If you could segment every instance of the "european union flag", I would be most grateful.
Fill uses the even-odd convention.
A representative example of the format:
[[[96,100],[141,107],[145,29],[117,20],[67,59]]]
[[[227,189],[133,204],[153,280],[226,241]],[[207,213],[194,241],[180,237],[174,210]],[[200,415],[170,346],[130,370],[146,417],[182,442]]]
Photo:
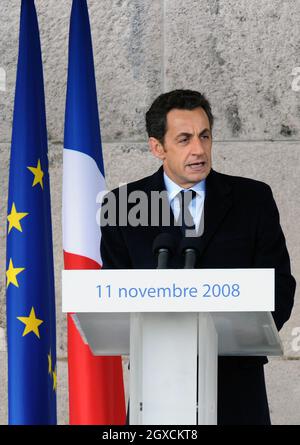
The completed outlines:
[[[34,0],[22,0],[19,45],[19,53],[15,97],[10,169],[8,205],[6,286],[7,290],[8,381],[9,424],[56,424],[56,394],[57,380],[56,357],[54,281],[50,197],[47,150],[47,139],[43,76],[39,32]]]

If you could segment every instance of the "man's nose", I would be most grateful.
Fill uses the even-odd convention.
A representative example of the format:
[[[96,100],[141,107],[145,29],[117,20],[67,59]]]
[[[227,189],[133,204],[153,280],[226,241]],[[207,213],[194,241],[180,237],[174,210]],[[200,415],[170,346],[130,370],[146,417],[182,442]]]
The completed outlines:
[[[202,140],[198,138],[194,138],[192,144],[192,154],[195,155],[200,155],[204,153],[204,149]]]

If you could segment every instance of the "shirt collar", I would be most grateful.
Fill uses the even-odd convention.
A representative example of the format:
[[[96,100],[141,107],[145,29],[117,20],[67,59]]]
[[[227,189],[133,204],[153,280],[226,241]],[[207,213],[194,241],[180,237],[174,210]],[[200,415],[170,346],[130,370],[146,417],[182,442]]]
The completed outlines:
[[[164,171],[164,181],[170,203],[181,190],[186,190],[181,187],[168,177],[168,176]],[[193,190],[198,194],[196,195],[201,195],[205,194],[205,189],[206,181],[204,178],[203,180],[196,184],[188,190]]]

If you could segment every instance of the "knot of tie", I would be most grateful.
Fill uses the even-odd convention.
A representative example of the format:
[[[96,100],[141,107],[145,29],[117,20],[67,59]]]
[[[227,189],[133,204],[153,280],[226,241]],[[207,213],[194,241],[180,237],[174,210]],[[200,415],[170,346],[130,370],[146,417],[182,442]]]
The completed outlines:
[[[180,191],[181,198],[180,196],[181,202],[182,202],[185,207],[185,205],[188,207],[190,203],[194,198],[196,196],[196,192],[193,190],[189,190],[191,189],[185,191],[183,190]]]

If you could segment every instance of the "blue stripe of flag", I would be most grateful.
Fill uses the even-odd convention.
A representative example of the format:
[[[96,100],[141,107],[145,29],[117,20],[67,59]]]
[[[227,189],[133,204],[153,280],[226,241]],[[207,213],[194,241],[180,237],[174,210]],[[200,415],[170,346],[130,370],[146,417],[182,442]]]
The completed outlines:
[[[73,0],[70,25],[69,50],[69,62],[66,105],[65,124],[64,147],[68,149],[76,150],[91,156],[95,161],[104,177],[104,171],[97,99],[96,84],[94,70],[94,66],[92,44],[88,11],[86,0]]]

